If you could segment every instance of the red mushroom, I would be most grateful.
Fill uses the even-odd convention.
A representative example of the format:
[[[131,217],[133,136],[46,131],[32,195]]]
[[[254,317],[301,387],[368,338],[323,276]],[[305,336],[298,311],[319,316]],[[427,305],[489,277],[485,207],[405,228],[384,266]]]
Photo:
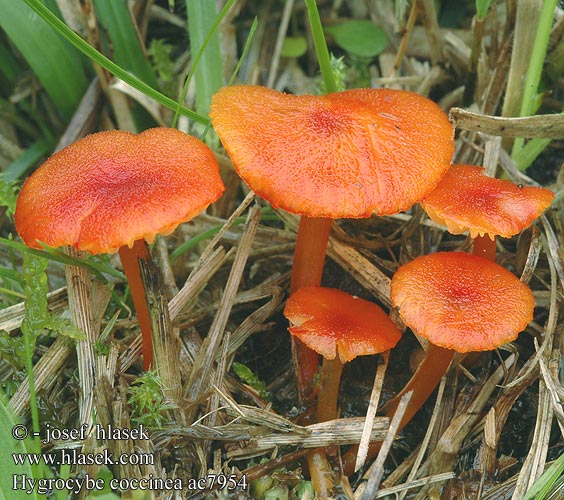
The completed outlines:
[[[357,89],[319,96],[305,95],[301,96],[289,95],[259,86],[234,86],[221,89],[213,98],[210,113],[211,120],[238,173],[253,190],[274,206],[302,216],[297,238],[291,282],[291,294],[302,287],[320,285],[329,230],[333,219],[368,217],[373,214],[389,215],[409,208],[435,187],[448,168],[454,148],[453,130],[446,115],[435,103],[414,93],[385,89]],[[318,358],[316,353],[303,347],[299,349],[298,386],[303,397],[317,370]]]
[[[121,131],[102,132],[90,135],[70,145],[52,156],[27,179],[18,197],[15,214],[16,229],[24,242],[30,247],[39,248],[41,242],[53,247],[70,246],[94,254],[119,252],[142,330],[144,366],[147,370],[152,360],[152,329],[139,269],[138,259],[150,259],[149,249],[144,241],[151,243],[157,234],[170,234],[180,223],[190,220],[221,196],[224,187],[218,172],[218,166],[212,151],[202,142],[175,129],[154,128],[137,135]]]
[[[291,324],[289,331],[311,349],[322,355],[324,359],[322,367],[321,386],[318,402],[318,421],[324,421],[336,418],[336,405],[339,382],[343,364],[352,360],[358,356],[382,353],[394,347],[401,337],[401,333],[382,309],[373,303],[333,288],[317,287],[304,287],[295,292],[287,301],[284,314]]]
[[[461,252],[440,252],[416,258],[398,269],[391,280],[391,299],[394,307],[398,307],[401,319],[416,333],[442,349],[448,356],[426,356],[417,371],[400,394],[386,404],[386,415],[393,416],[402,395],[413,389],[412,399],[400,423],[400,429],[407,424],[431,394],[449,365],[455,351],[463,352],[491,350],[515,339],[533,318],[534,300],[531,290],[508,270],[486,258]],[[343,458],[343,467],[348,474],[353,472],[354,454],[347,452]],[[377,449],[377,443],[369,450],[372,456]]]
[[[296,291],[287,301],[284,313],[291,325],[289,330],[292,335],[297,337],[307,346],[324,357],[322,365],[320,387],[317,410],[317,421],[321,422],[337,418],[337,402],[340,379],[344,363],[353,360],[356,356],[382,353],[394,347],[401,337],[401,333],[382,309],[373,303],[333,288],[315,287],[303,287]],[[330,498],[331,481],[326,480],[330,469],[324,452],[313,452],[308,453],[308,463],[315,490],[320,498]]]
[[[500,236],[508,238],[517,234],[531,224],[551,203],[554,198],[553,192],[544,188],[519,186],[509,181],[489,177],[483,174],[484,168],[470,165],[453,165],[434,190],[427,194],[420,203],[432,220],[440,224],[446,225],[449,232],[459,234],[469,230],[475,246],[474,253],[495,260],[495,237]]]

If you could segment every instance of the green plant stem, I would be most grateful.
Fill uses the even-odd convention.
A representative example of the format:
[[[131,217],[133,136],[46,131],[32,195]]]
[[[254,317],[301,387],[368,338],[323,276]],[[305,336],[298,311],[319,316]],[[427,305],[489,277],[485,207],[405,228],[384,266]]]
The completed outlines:
[[[39,16],[79,50],[102,67],[123,81],[164,106],[176,112],[178,110],[182,114],[199,123],[206,125],[209,123],[209,119],[183,106],[179,106],[177,102],[161,93],[126,71],[95,49],[75,33],[62,21],[58,18],[39,0],[24,0],[35,12]]]
[[[534,39],[530,62],[526,75],[519,116],[530,116],[534,111],[536,98],[544,64],[548,42],[557,1],[558,0],[544,0],[539,20]],[[513,144],[512,155],[513,159],[518,154],[523,147],[524,139],[518,137]]]
[[[181,103],[184,101],[188,88],[190,82],[198,68],[200,60],[201,60],[208,45],[216,33],[219,25],[234,3],[234,0],[228,0],[218,15],[198,49],[198,51],[192,63],[192,66],[184,84],[180,99],[175,109],[175,114],[173,122],[173,127],[177,123],[178,117],[182,109]],[[220,76],[213,76],[213,85],[217,87]],[[192,0],[187,0],[187,6],[190,8],[195,6]],[[203,76],[200,85],[204,85],[204,80]],[[211,96],[206,97],[206,101],[211,100]],[[209,125],[209,118],[205,124],[205,125]],[[207,108],[209,109],[209,102],[207,102]],[[215,3],[212,2],[211,4],[215,7]],[[207,64],[212,64],[210,60]],[[201,102],[200,105],[205,104]]]
[[[331,60],[327,46],[316,2],[315,0],[305,0],[313,39],[316,53],[322,77],[325,84],[325,87],[328,93],[337,92],[338,88],[331,64]]]
[[[26,361],[26,368],[29,387],[30,412],[31,414],[33,433],[38,436],[40,431],[39,418],[35,385],[35,379],[33,367],[33,351],[30,346],[35,345],[35,339],[32,332],[29,327],[24,326],[22,330],[24,338],[24,345]],[[36,442],[37,438],[33,436],[32,441]]]

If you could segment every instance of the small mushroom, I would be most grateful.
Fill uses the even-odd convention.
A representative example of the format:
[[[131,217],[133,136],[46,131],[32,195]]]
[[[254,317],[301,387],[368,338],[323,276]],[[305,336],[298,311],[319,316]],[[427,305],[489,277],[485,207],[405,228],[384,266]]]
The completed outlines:
[[[343,364],[361,355],[369,355],[381,353],[395,347],[402,334],[383,310],[375,304],[337,289],[322,287],[304,287],[292,294],[286,303],[284,314],[291,324],[289,331],[311,349],[323,356],[320,390],[318,400],[318,421],[326,421],[336,418],[338,388]]]
[[[391,299],[394,306],[399,308],[400,317],[413,331],[437,345],[460,352],[492,350],[515,339],[533,318],[534,300],[531,290],[508,270],[486,258],[461,252],[440,252],[416,258],[398,269],[391,280]]]
[[[146,242],[152,243],[157,234],[171,234],[180,223],[190,220],[221,196],[224,189],[213,152],[200,141],[175,129],[165,128],[153,128],[138,135],[116,130],[92,134],[70,145],[52,156],[26,180],[18,197],[15,214],[16,229],[25,244],[34,248],[41,248],[40,242],[54,247],[71,246],[91,254],[119,252],[142,330],[144,367],[148,369],[152,360],[152,328],[139,269],[139,259],[151,259]]]
[[[421,200],[421,205],[433,221],[446,226],[449,232],[458,235],[468,230],[474,241],[474,253],[495,260],[495,236],[501,236],[507,238],[514,236],[527,227],[546,210],[554,198],[552,191],[543,188],[519,186],[509,181],[489,177],[483,174],[484,168],[470,165],[453,165],[436,187]]]
[[[213,98],[210,113],[212,123],[238,173],[253,190],[273,206],[302,216],[297,237],[291,281],[291,293],[303,287],[320,285],[330,227],[333,219],[369,217],[373,214],[388,215],[410,208],[436,186],[449,167],[454,148],[453,129],[445,113],[433,102],[415,93],[386,89],[358,89],[318,96],[307,95],[295,96],[258,86],[223,87]],[[299,368],[297,372],[300,394],[304,394],[317,371],[318,357],[315,352],[300,346],[298,350]]]
[[[321,378],[317,409],[317,421],[322,422],[337,418],[337,402],[340,379],[344,363],[353,360],[356,356],[382,353],[394,347],[401,337],[401,333],[382,309],[373,303],[333,288],[317,287],[302,287],[289,297],[284,312],[291,324],[289,330],[292,335],[297,337],[307,346],[324,357],[321,370]],[[328,498],[332,483],[328,478],[331,474],[331,469],[324,451],[312,451],[307,455],[309,469],[317,496],[321,498]]]
[[[531,290],[509,271],[487,258],[461,252],[439,252],[417,258],[399,268],[391,280],[391,298],[393,306],[399,308],[399,314],[404,323],[416,333],[430,341],[428,353],[413,376],[399,394],[386,404],[385,411],[388,416],[392,417],[402,396],[413,389],[413,393],[408,407],[403,416],[398,431],[407,424],[433,392],[449,365],[455,352],[465,352],[491,350],[515,339],[533,318],[534,300]],[[349,450],[343,457],[343,468],[348,475],[353,472],[355,453]],[[379,442],[369,448],[369,455],[373,456],[377,451]]]

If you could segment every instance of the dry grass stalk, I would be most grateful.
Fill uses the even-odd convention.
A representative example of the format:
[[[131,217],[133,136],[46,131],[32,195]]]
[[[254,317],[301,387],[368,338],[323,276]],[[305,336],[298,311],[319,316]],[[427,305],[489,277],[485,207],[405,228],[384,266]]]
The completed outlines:
[[[370,436],[371,430],[379,403],[385,374],[388,366],[389,358],[389,351],[382,354],[382,360],[378,365],[374,381],[366,416],[365,424],[360,442],[355,464],[354,470],[357,471],[364,466],[370,442]]]
[[[446,379],[444,376],[439,386],[433,413],[423,440],[418,450],[414,461],[406,481],[407,485],[408,484],[416,480],[417,477],[421,475],[420,467],[426,454],[429,443],[434,432],[435,431],[437,422],[442,408],[442,402],[445,386]],[[403,500],[408,491],[404,489],[399,495],[398,500]]]
[[[491,395],[503,378],[507,370],[512,367],[516,360],[515,356],[511,355],[500,365],[481,388],[475,398],[465,411],[461,414],[456,416],[441,437],[436,448],[431,455],[431,464],[430,473],[435,474],[452,470],[455,464],[458,452],[471,429],[477,422],[480,416],[481,411],[488,401]]]
[[[564,115],[558,114],[539,115],[524,117],[502,117],[492,116],[476,113],[460,108],[455,107],[450,110],[449,115],[455,126],[460,129],[481,132],[486,134],[504,137],[522,137],[527,138],[542,137],[556,139],[560,139],[564,138]]]
[[[365,419],[361,417],[350,417],[314,424],[301,428],[298,433],[294,431],[281,434],[272,433],[250,438],[241,449],[236,449],[228,451],[228,457],[239,458],[254,456],[258,454],[262,454],[281,446],[298,445],[308,449],[338,445],[345,445],[359,443],[362,433]],[[389,421],[387,417],[376,417],[371,432],[371,440],[376,441],[382,440],[386,434]],[[256,428],[258,432],[260,428]]]
[[[536,30],[530,27],[537,26],[542,6],[542,0],[516,1],[517,7],[515,25],[515,31],[512,42],[513,48],[511,55],[511,61],[508,74],[504,100],[501,115],[505,117],[511,117],[518,116],[523,93],[523,88],[525,77],[531,58],[531,53]]]
[[[369,500],[373,498],[378,490],[384,473],[384,463],[388,455],[402,419],[413,393],[414,392],[410,391],[403,395],[398,405],[385,436],[382,445],[376,458],[365,477],[368,476],[368,481],[363,486],[362,491],[360,487],[355,493],[355,497],[359,496],[360,500]]]
[[[8,333],[18,329],[21,327],[24,316],[25,306],[24,301],[1,310],[0,311],[0,328]],[[55,313],[61,311],[68,305],[67,292],[66,286],[48,293],[47,296],[48,307],[50,312]]]
[[[247,221],[247,229],[240,241],[230,275],[226,284],[220,307],[200,352],[194,363],[193,369],[186,390],[186,396],[191,401],[197,401],[204,392],[204,388],[209,387],[211,369],[221,342],[225,328],[242,275],[254,236],[261,214],[260,208],[255,206],[250,209]]]
[[[92,425],[94,421],[94,390],[96,382],[95,375],[96,360],[94,354],[94,347],[98,334],[94,327],[91,290],[91,281],[89,272],[83,268],[74,266],[66,266],[65,270],[69,297],[69,307],[74,324],[85,334],[85,339],[77,342],[76,348],[81,392],[79,402],[80,424]],[[70,246],[66,251],[71,257],[80,258],[83,254]]]
[[[74,349],[74,342],[67,337],[59,336],[37,363],[34,367],[34,378],[36,391],[43,389],[48,384],[58,378],[68,359]],[[27,376],[10,399],[10,405],[16,414],[24,416],[29,412],[29,382]]]

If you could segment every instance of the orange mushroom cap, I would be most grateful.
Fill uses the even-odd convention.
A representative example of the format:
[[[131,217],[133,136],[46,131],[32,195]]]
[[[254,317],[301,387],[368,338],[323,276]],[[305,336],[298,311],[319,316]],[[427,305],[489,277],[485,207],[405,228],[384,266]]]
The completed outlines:
[[[484,168],[468,165],[453,165],[434,190],[427,194],[421,202],[422,206],[432,220],[447,227],[448,231],[454,234],[459,234],[468,230],[473,238],[487,234],[493,239],[497,235],[504,237],[511,237],[530,225],[551,203],[554,198],[553,192],[543,188],[519,186],[509,181],[489,177],[483,174]]]
[[[18,197],[15,214],[16,229],[24,242],[31,247],[40,248],[38,240],[54,247],[68,245],[93,253],[115,253],[122,245],[132,246],[135,241],[143,238],[151,242],[157,234],[169,234],[181,223],[191,219],[220,197],[224,189],[216,160],[211,150],[200,141],[175,129],[165,128],[153,128],[138,135],[121,131],[109,131],[92,134],[70,145],[52,156],[26,180]]]
[[[374,214],[387,215],[408,209],[436,185],[449,167],[454,148],[453,129],[446,115],[434,102],[414,93],[385,89],[357,89],[320,96],[305,95],[295,96],[258,86],[223,87],[213,98],[210,113],[212,122],[238,173],[257,194],[270,202],[273,207],[312,217],[339,218],[361,218]]]
[[[440,252],[416,258],[398,269],[391,281],[391,300],[393,305],[399,308],[400,317],[412,330],[436,345],[462,352],[490,350],[515,339],[533,318],[534,302],[532,291],[508,270],[485,258],[460,252]]]
[[[394,347],[401,337],[401,333],[382,309],[373,303],[346,293],[337,289],[321,287],[304,287],[295,292],[288,300],[285,307],[284,314],[292,324],[289,331],[309,347],[328,359],[335,359],[337,352],[342,363],[348,362],[360,355],[367,355],[381,353]]]

